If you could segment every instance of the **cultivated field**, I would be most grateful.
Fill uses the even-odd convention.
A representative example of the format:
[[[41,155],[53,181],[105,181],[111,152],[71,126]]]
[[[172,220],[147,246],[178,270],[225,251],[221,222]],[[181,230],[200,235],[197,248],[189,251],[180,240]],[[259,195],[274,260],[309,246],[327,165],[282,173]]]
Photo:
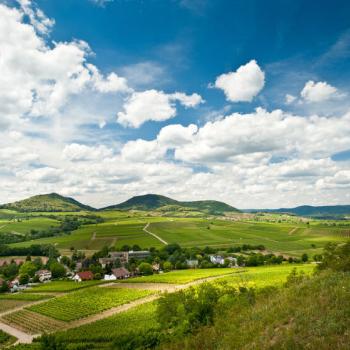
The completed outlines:
[[[67,292],[85,288],[93,286],[104,283],[106,282],[99,280],[94,280],[92,281],[86,281],[78,283],[73,281],[57,281],[49,282],[42,284],[40,284],[24,291],[26,293],[54,293]]]
[[[163,217],[159,216],[148,216],[143,213],[133,213],[114,211],[104,211],[96,214],[104,218],[105,222],[99,224],[85,225],[74,231],[69,235],[45,238],[12,244],[17,247],[24,247],[34,244],[53,244],[65,254],[69,254],[71,247],[84,251],[89,255],[105,246],[118,249],[124,245],[132,246],[136,244],[143,248],[162,247],[163,243],[142,229],[149,223],[148,231],[154,233],[168,243],[177,243],[184,247],[203,247],[208,246],[220,248],[245,244],[263,244],[270,251],[298,257],[306,251],[309,255],[320,253],[325,244],[330,241],[340,242],[350,237],[350,222],[312,221],[284,215],[250,216],[239,216],[241,221],[224,220],[220,219]],[[44,217],[36,218],[8,224],[4,223],[3,232],[11,226],[14,231],[25,232],[33,228],[39,229],[53,225],[58,222]]]
[[[21,310],[16,312],[8,314],[2,317],[1,321],[30,334],[38,334],[44,332],[51,332],[56,330],[61,329],[65,326],[65,322],[53,319],[37,313],[26,310]]]
[[[59,339],[70,344],[77,349],[90,349],[88,350],[110,349],[112,344],[113,339],[125,336],[131,333],[136,335],[142,333],[151,331],[158,328],[155,315],[156,308],[155,303],[148,303],[127,311],[95,322],[90,324],[58,333]]]
[[[46,302],[29,307],[30,310],[55,319],[63,321],[71,321],[79,319],[121,305],[154,293],[154,291],[140,290],[123,288],[117,289],[94,287],[74,292],[61,297],[57,297]]]
[[[166,273],[158,274],[147,276],[143,276],[125,280],[116,283],[160,283],[181,284],[185,284],[197,280],[217,276],[235,273],[239,270],[237,270],[230,268],[213,268],[209,269],[197,269],[181,270],[177,270]]]

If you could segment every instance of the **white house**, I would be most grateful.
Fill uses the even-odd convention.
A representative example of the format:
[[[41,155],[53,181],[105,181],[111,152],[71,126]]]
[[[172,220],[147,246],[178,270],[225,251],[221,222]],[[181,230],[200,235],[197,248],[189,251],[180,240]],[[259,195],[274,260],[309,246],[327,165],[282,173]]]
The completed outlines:
[[[104,276],[104,280],[107,281],[113,281],[117,280],[117,277],[113,274],[107,275],[109,274],[105,274]]]
[[[225,260],[222,256],[218,255],[210,255],[210,259],[211,263],[216,264],[224,265],[225,264]]]
[[[35,273],[38,277],[40,282],[42,282],[46,281],[51,280],[52,276],[52,275],[51,271],[44,269],[42,270],[40,270]]]
[[[187,259],[186,262],[187,266],[191,268],[195,268],[198,267],[198,263],[199,264],[198,260],[194,259]]]

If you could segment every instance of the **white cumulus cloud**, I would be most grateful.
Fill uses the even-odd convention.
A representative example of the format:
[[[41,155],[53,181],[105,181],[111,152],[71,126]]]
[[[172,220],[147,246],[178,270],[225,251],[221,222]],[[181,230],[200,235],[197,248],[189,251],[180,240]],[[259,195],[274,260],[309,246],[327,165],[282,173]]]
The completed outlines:
[[[305,84],[305,85],[300,94],[303,99],[307,102],[320,102],[332,99],[340,95],[335,87],[331,85],[326,82],[315,82],[311,80]]]
[[[236,72],[231,72],[218,76],[215,82],[215,87],[224,91],[227,100],[234,102],[251,102],[255,96],[257,96],[264,86],[265,82],[265,73],[261,69],[255,60],[252,60],[246,64],[239,67]]]
[[[124,105],[124,111],[117,113],[117,122],[125,126],[137,128],[147,121],[163,121],[175,117],[177,111],[176,106],[174,101],[178,100],[182,104],[186,107],[194,107],[203,102],[201,97],[197,94],[187,95],[183,93],[166,94],[162,91],[152,89],[141,92],[134,92],[129,96],[127,98]]]

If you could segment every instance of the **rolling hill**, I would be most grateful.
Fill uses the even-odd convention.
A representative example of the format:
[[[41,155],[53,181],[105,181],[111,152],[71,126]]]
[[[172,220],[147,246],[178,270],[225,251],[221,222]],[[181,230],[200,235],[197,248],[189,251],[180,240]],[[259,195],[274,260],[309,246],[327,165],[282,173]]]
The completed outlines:
[[[88,211],[92,211],[97,210],[89,206],[83,204],[79,202],[72,198],[62,196],[56,193],[46,194],[33,196],[29,198],[11,203],[0,205],[0,209],[6,209],[15,210],[21,212],[39,212],[43,211],[48,212],[74,212],[86,210]]]
[[[100,210],[110,210],[114,209],[121,210],[142,210],[146,211],[153,210],[180,211],[184,210],[191,211],[191,210],[203,212],[211,214],[221,214],[225,212],[239,212],[239,210],[225,203],[213,200],[193,201],[177,201],[168,197],[154,194],[146,194],[148,195],[137,196],[133,197],[128,200],[124,202],[119,204],[106,207]]]
[[[283,213],[288,213],[293,214],[298,216],[321,217],[319,218],[326,217],[330,217],[343,216],[349,214],[350,216],[350,205],[345,205],[323,206],[312,206],[305,205],[292,208],[282,208],[274,210],[269,210],[270,212]]]

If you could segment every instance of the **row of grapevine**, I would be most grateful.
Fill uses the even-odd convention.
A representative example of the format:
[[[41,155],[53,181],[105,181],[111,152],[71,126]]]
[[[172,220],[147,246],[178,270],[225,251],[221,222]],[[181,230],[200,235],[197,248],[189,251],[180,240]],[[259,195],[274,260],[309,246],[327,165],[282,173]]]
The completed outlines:
[[[64,296],[54,298],[40,304],[33,305],[27,309],[62,321],[71,321],[92,315],[103,311],[132,301],[144,297],[153,293],[152,291],[121,288],[108,288],[92,287],[87,289],[70,293]]]
[[[67,324],[61,321],[56,320],[27,310],[21,310],[16,312],[8,314],[2,317],[2,321],[26,332],[33,334],[38,334],[42,332],[49,332],[61,329]]]

